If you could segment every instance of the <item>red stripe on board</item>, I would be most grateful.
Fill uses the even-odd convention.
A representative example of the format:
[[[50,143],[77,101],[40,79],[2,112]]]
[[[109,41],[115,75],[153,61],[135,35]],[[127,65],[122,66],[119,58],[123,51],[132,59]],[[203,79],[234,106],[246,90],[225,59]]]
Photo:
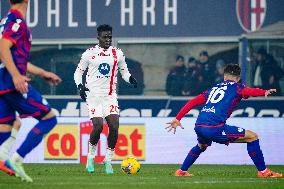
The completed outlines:
[[[110,88],[109,95],[112,95],[113,89],[114,76],[117,63],[117,58],[115,49],[112,49],[112,53],[114,58],[114,64],[112,70],[110,84]]]

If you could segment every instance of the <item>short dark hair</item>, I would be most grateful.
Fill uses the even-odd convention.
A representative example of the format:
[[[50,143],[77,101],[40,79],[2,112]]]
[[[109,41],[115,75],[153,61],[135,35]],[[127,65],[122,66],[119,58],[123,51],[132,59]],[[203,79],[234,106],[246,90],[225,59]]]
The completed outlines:
[[[10,2],[12,5],[15,4],[22,3],[24,1],[22,0],[10,0]]]
[[[176,57],[176,61],[184,61],[184,57],[181,55],[177,55]]]
[[[97,27],[97,33],[99,34],[104,31],[111,31],[112,33],[112,27],[110,25],[104,24]]]
[[[257,54],[263,55],[267,55],[267,52],[265,48],[264,47],[260,47],[257,51]]]
[[[234,76],[240,76],[241,70],[240,66],[237,64],[229,64],[225,67],[224,72],[224,74],[228,74]]]
[[[209,57],[209,55],[207,51],[204,50],[200,52],[199,56],[205,56]]]

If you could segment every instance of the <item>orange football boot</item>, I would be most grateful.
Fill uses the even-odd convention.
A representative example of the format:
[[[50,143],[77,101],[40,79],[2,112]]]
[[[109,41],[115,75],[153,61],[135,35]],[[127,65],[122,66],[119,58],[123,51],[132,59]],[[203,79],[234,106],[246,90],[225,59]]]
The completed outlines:
[[[179,169],[175,172],[175,176],[182,177],[189,177],[194,175],[192,174],[190,174],[190,173],[186,171],[181,171],[183,170]]]
[[[0,161],[0,170],[11,176],[15,176],[15,172],[4,164],[6,163],[2,161]]]
[[[265,172],[263,173],[260,171],[258,171],[258,177],[261,178],[270,178],[268,177],[275,178],[279,178],[283,177],[282,174],[275,172],[274,172],[267,168]]]

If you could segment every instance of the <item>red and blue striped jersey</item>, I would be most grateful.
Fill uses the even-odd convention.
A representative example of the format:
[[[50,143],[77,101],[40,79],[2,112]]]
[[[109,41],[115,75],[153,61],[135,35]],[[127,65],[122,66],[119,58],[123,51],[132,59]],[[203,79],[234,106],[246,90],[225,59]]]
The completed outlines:
[[[1,20],[0,27],[0,38],[10,40],[13,44],[10,50],[15,64],[19,71],[22,75],[26,75],[27,71],[27,64],[30,60],[30,56],[31,40],[32,40],[31,33],[27,25],[25,20],[19,11],[12,9],[8,12],[6,17]],[[15,90],[11,75],[5,67],[2,61],[0,61],[0,95],[10,91]]]
[[[211,88],[189,101],[187,103],[180,111],[177,115],[175,119],[181,120],[182,117],[194,107],[199,105],[204,104],[200,112],[196,122],[196,126],[211,127],[219,127],[224,125],[232,113],[234,109],[240,102],[244,98],[260,96],[264,96],[266,91],[262,89],[256,88],[246,88],[244,84],[236,83],[235,81],[227,80],[223,82],[215,85]]]
[[[228,117],[230,117],[231,113],[240,102],[243,97],[240,92],[246,87],[243,84],[237,83],[233,81],[228,80],[221,83],[215,85],[211,88],[205,92],[203,94],[206,100],[205,104],[202,108],[196,122],[196,125],[217,126],[215,127],[224,125]]]

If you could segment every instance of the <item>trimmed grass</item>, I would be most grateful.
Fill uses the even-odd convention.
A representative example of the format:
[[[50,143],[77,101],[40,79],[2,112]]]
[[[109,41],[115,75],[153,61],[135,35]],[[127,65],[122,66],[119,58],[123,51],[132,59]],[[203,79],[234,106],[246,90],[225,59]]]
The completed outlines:
[[[180,167],[177,165],[142,165],[139,173],[135,175],[128,175],[121,173],[119,165],[114,165],[115,174],[111,175],[105,175],[103,165],[96,165],[96,169],[94,174],[88,174],[85,170],[84,165],[74,164],[26,164],[25,167],[27,173],[34,179],[34,183],[25,183],[14,177],[10,177],[1,172],[0,175],[0,189],[31,189],[35,188],[40,189],[60,189],[64,188],[73,189],[102,189],[107,188],[136,189],[145,188],[149,189],[182,188],[199,189],[222,188],[226,189],[233,188],[256,189],[264,188],[266,189],[273,188],[284,189],[284,179],[279,179],[271,178],[263,179],[257,178],[256,171],[254,166],[222,165],[195,165],[191,168],[190,172],[194,174],[194,177],[174,177],[173,172]],[[272,170],[284,173],[284,166],[269,166]]]

